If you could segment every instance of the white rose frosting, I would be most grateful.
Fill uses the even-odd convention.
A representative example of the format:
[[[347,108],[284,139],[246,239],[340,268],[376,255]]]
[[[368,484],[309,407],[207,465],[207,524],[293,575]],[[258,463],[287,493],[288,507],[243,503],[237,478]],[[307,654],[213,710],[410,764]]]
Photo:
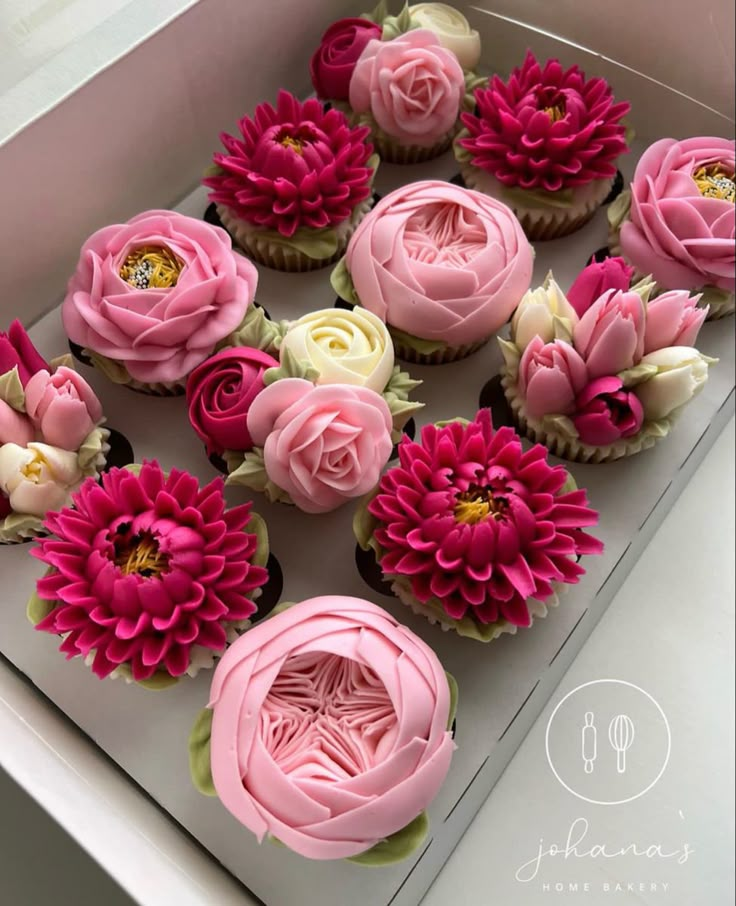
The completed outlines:
[[[473,70],[479,63],[481,52],[480,34],[471,28],[469,23],[462,13],[446,4],[429,2],[416,4],[408,8],[412,24],[416,27],[432,31],[442,46],[454,53],[464,70]]]

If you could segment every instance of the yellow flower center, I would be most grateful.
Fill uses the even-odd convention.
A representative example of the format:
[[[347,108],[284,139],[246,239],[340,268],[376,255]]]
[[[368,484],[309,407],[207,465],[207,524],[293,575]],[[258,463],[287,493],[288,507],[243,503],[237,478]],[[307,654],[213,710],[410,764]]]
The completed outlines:
[[[124,575],[136,573],[146,578],[155,577],[168,570],[169,556],[160,550],[158,543],[153,534],[146,530],[137,535],[128,536],[117,536],[115,543],[115,554],[114,561]]]
[[[304,143],[293,136],[289,135],[285,135],[278,141],[282,146],[290,149],[296,153],[302,156]]]
[[[120,276],[129,284],[139,289],[160,288],[167,288],[175,286],[184,265],[174,254],[171,250],[163,246],[143,246],[130,252],[126,258],[120,271]]]
[[[733,173],[728,173],[720,163],[701,167],[693,173],[693,178],[702,196],[716,198],[734,203],[736,199],[736,185]]]
[[[564,118],[566,114],[563,101],[555,105],[542,108],[553,123],[558,121]]]
[[[501,519],[507,507],[507,501],[502,497],[494,497],[493,493],[490,488],[472,488],[457,497],[454,509],[455,522],[473,525],[490,518]]]
[[[33,456],[34,458],[19,469],[24,477],[33,483],[38,484],[41,477],[42,469],[47,463],[43,455],[37,450],[33,450]]]

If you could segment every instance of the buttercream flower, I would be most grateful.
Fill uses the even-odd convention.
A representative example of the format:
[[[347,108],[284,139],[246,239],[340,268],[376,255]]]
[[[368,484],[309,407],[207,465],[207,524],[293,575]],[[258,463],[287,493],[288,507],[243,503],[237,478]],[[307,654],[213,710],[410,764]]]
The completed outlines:
[[[312,83],[319,98],[334,100],[348,100],[350,81],[357,61],[370,40],[381,38],[382,31],[381,26],[364,18],[344,18],[333,23],[322,36],[320,46],[311,58],[310,67]]]
[[[597,523],[597,514],[589,508],[584,490],[565,490],[569,476],[563,467],[548,465],[545,447],[537,445],[525,453],[518,435],[508,426],[493,431],[489,410],[482,410],[471,423],[453,422],[443,426],[425,425],[418,443],[405,438],[399,446],[399,465],[387,471],[367,509],[376,522],[372,532],[383,574],[395,580],[402,601],[408,596],[428,609],[441,605],[443,622],[469,619],[480,627],[505,621],[515,627],[531,624],[530,599],[543,602],[553,596],[555,583],[576,583],[585,570],[575,561],[578,555],[602,552],[602,544],[582,530]]]
[[[573,346],[561,340],[556,340],[545,344],[541,338],[535,337],[528,345],[521,358],[518,378],[520,394],[525,401],[526,413],[533,418],[541,418],[546,415],[572,414],[575,409],[575,400],[588,383],[590,377],[585,362]]]
[[[214,161],[220,172],[202,181],[211,189],[209,198],[256,228],[274,230],[286,237],[292,237],[299,228],[318,230],[339,225],[349,219],[358,205],[370,197],[373,169],[369,163],[373,148],[367,141],[369,130],[365,127],[351,128],[344,114],[335,109],[325,110],[318,100],[310,99],[302,103],[288,92],[279,91],[276,109],[266,103],[257,106],[253,120],[245,116],[239,123],[240,138],[222,132],[220,139],[226,150],[214,155]]]
[[[574,346],[585,362],[590,379],[615,374],[638,363],[644,352],[644,336],[646,321],[646,306],[639,293],[612,290],[607,292],[588,309],[574,328]]]
[[[44,539],[32,553],[51,568],[37,584],[37,598],[48,603],[47,613],[35,628],[64,636],[60,650],[70,657],[90,658],[93,672],[103,679],[121,667],[135,681],[181,676],[202,666],[203,655],[221,654],[228,642],[228,632],[243,624],[257,609],[250,597],[267,579],[267,570],[253,562],[263,559],[257,536],[245,530],[251,521],[250,503],[226,511],[221,478],[200,489],[196,477],[175,468],[166,476],[156,461],[143,463],[139,474],[118,467],[103,475],[101,485],[89,478],[73,496],[73,508],[47,515],[45,525],[56,537]]]
[[[390,838],[416,821],[437,794],[447,773],[454,748],[448,725],[451,713],[451,695],[448,680],[433,650],[377,605],[352,597],[324,596],[297,603],[256,626],[231,646],[217,667],[210,692],[211,736],[208,744],[212,784],[223,805],[261,841],[268,834],[306,858],[322,860],[356,857],[380,843],[385,851],[390,849]]]
[[[479,193],[438,181],[422,181],[405,186],[385,196],[362,222],[348,246],[345,261],[359,303],[391,327],[415,337],[455,348],[485,340],[508,320],[530,283],[533,265],[532,249],[515,217],[508,207]]]
[[[30,442],[24,447],[11,442],[0,445],[0,489],[8,498],[11,512],[40,517],[69,504],[72,492],[79,486],[83,476],[78,464],[77,454],[39,442]]]
[[[465,16],[459,11],[444,3],[427,2],[410,5],[408,10],[412,27],[429,30],[436,36],[440,44],[455,55],[463,69],[467,71],[475,69],[480,59],[481,45],[479,33],[471,27]]]
[[[434,33],[419,28],[388,41],[370,40],[355,67],[350,84],[349,99],[353,111],[359,114],[369,114],[382,131],[403,145],[432,148],[447,137],[455,127],[465,92],[465,78],[462,68],[455,55],[441,46]]]
[[[19,379],[24,387],[33,374],[41,370],[49,370],[49,366],[36,349],[19,320],[15,319],[11,324],[7,332],[0,331],[0,376],[17,367]]]
[[[546,344],[555,339],[564,338],[569,339],[578,318],[574,309],[550,273],[543,287],[526,292],[513,315],[511,322],[511,339],[522,352],[536,336]]]
[[[605,257],[602,262],[593,261],[580,272],[567,293],[567,300],[580,318],[606,291],[612,290],[628,291],[634,271],[634,269],[626,264],[622,257]]]
[[[258,273],[249,261],[233,252],[231,240],[224,230],[174,212],[152,210],[139,215],[124,224],[111,225],[96,232],[84,244],[76,270],[70,281],[62,308],[63,325],[71,341],[122,364],[132,378],[143,383],[174,382],[184,379],[191,370],[213,352],[216,345],[240,325],[255,294]]]
[[[576,413],[572,420],[582,443],[598,446],[603,446],[615,443],[618,439],[632,437],[640,430],[643,422],[643,407],[635,393],[624,388],[621,379],[616,376],[597,377],[586,387],[578,397],[575,404]]]
[[[74,370],[61,365],[51,374],[46,370],[38,371],[28,382],[25,389],[25,406],[29,417],[47,444],[75,452],[102,418],[102,407],[96,395],[85,379]]]
[[[673,290],[661,294],[648,301],[646,312],[646,323],[644,341],[644,352],[649,353],[662,348],[676,346],[694,346],[698,333],[709,312],[708,307],[698,308],[699,296],[692,296],[686,291]]]
[[[307,314],[290,324],[281,344],[281,351],[289,350],[297,360],[305,362],[319,373],[314,382],[320,384],[338,383],[366,387],[380,394],[389,385],[394,365],[394,352],[392,340],[383,321],[370,311],[357,307],[351,311],[339,309],[326,309]]]
[[[694,137],[679,141],[670,138],[661,140],[648,147],[639,161],[631,187],[630,219],[621,225],[620,242],[624,256],[642,273],[650,274],[661,287],[668,289],[697,289],[710,285],[731,294],[736,286],[735,272],[734,141],[716,137]]]
[[[479,114],[463,113],[462,121],[469,134],[458,142],[469,153],[474,166],[491,174],[505,186],[554,192],[585,185],[595,180],[611,179],[616,173],[615,158],[628,150],[622,120],[631,107],[627,102],[615,103],[610,86],[601,78],[586,79],[584,73],[575,65],[565,71],[558,60],[548,60],[542,68],[532,53],[528,52],[523,65],[513,71],[507,83],[495,75],[488,88],[475,91]]]
[[[221,455],[225,450],[248,451],[254,446],[247,427],[247,416],[254,399],[264,389],[263,374],[265,370],[278,366],[278,361],[263,351],[246,347],[235,347],[225,349],[208,359],[196,368],[188,378],[186,392],[190,422],[196,433],[205,444],[208,452]]]
[[[375,486],[392,450],[392,419],[388,405],[381,396],[368,388],[334,384],[316,387],[308,381],[292,377],[273,382],[255,398],[247,417],[248,428],[255,446],[262,448],[265,471],[271,483],[286,493],[294,504],[307,513],[322,513],[336,508],[351,498],[361,496]]]
[[[679,346],[656,350],[644,356],[641,361],[641,365],[657,366],[657,373],[642,383],[636,386],[635,391],[643,407],[645,421],[653,421],[670,416],[703,389],[708,377],[708,366],[712,361],[693,348]]]
[[[15,410],[5,400],[0,399],[0,446],[7,443],[11,443],[24,447],[34,439],[35,434],[33,425],[25,415]]]

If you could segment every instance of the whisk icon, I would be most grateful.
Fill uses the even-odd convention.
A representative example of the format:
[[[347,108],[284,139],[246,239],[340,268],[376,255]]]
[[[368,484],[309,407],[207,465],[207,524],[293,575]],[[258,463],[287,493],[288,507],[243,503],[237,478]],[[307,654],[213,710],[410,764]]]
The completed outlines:
[[[621,774],[625,773],[626,769],[626,753],[632,745],[635,737],[635,728],[632,720],[626,714],[620,714],[611,720],[608,733],[610,745],[617,752],[617,771]]]

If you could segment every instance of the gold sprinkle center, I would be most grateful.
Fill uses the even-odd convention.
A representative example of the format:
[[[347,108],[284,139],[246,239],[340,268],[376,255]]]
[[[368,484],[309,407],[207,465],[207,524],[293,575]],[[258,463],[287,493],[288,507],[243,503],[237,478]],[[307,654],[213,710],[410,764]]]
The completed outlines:
[[[693,173],[693,178],[702,196],[716,198],[734,203],[736,199],[736,185],[733,174],[726,171],[722,164],[714,164],[701,167]]]
[[[490,489],[482,489],[474,488],[459,495],[455,502],[454,515],[456,522],[472,525],[476,524],[488,518],[501,519],[507,507],[507,501],[502,497],[495,497]]]
[[[278,141],[282,146],[290,149],[296,153],[302,156],[304,143],[293,136],[289,135],[285,135]]]
[[[126,258],[120,271],[121,278],[131,285],[139,289],[160,288],[167,288],[175,286],[184,265],[174,254],[171,250],[164,246],[143,246],[130,252]]]
[[[157,540],[150,532],[145,531],[129,538],[124,536],[116,540],[114,561],[124,575],[138,574],[146,578],[158,576],[168,569],[169,556],[160,550]]]
[[[563,103],[560,103],[553,106],[544,107],[543,109],[553,123],[563,119],[566,114]]]

